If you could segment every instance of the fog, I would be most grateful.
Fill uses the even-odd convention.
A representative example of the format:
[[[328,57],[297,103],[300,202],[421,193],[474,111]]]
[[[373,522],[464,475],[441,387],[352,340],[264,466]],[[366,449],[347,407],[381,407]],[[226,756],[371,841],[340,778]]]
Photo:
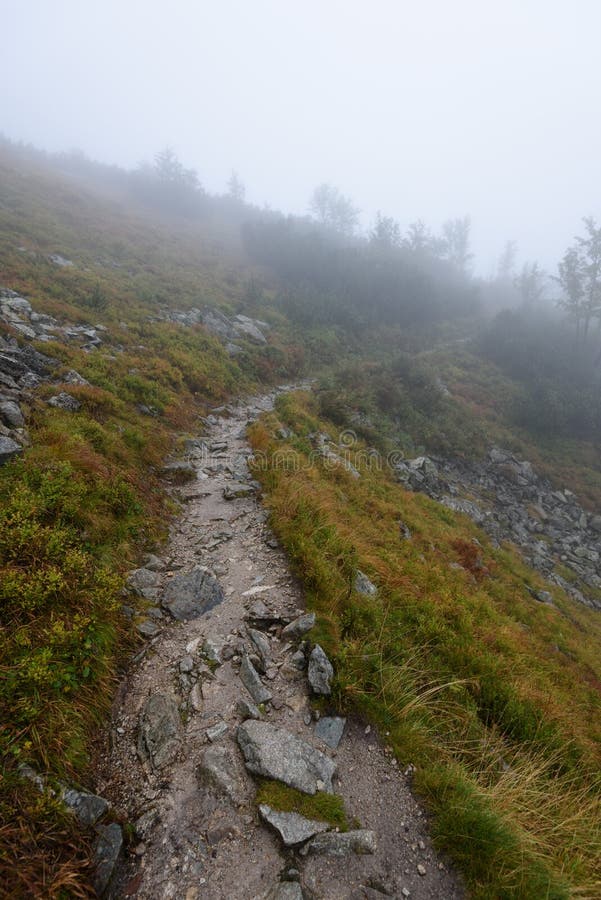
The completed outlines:
[[[477,271],[489,275],[507,239],[517,241],[520,261],[534,258],[550,270],[580,228],[582,215],[601,215],[601,121],[598,114],[601,83],[601,4],[596,0],[419,1],[293,0],[171,0],[104,0],[100,3],[65,0],[2,0],[3,77],[0,83],[0,132],[54,151],[78,147],[94,158],[132,167],[169,144],[187,166],[195,167],[208,191],[222,191],[232,169],[240,171],[250,201],[297,213],[306,213],[311,192],[320,181],[335,184],[360,207],[366,228],[379,210],[398,219],[402,227],[420,217],[435,229],[447,218],[470,214]]]

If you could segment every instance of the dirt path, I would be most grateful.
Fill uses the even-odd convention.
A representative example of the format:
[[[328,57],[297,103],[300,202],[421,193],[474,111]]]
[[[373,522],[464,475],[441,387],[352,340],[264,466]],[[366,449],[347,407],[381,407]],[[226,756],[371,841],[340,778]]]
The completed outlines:
[[[298,653],[299,641],[281,637],[282,620],[287,623],[303,611],[303,595],[268,527],[245,461],[251,452],[244,432],[248,422],[272,407],[276,394],[247,401],[215,418],[203,440],[209,449],[191,444],[189,460],[196,468],[196,478],[179,490],[185,499],[181,517],[174,523],[163,560],[152,559],[134,581],[147,597],[165,600],[165,588],[181,602],[189,572],[202,585],[208,610],[185,621],[174,621],[166,612],[148,620],[147,631],[157,629],[142,657],[133,666],[117,693],[111,735],[100,769],[97,788],[129,822],[136,823],[136,834],[112,892],[117,897],[247,900],[260,897],[335,900],[389,896],[448,900],[464,896],[458,879],[438,857],[428,839],[425,817],[411,794],[407,779],[371,731],[349,719],[337,749],[330,748],[316,735],[304,660]],[[336,763],[333,789],[343,796],[349,819],[374,832],[377,850],[369,855],[314,853],[306,855],[283,847],[279,834],[261,822],[254,799],[255,782],[245,769],[236,731],[252,709],[241,710],[239,700],[253,701],[240,678],[244,658],[264,673],[257,689],[269,690],[273,698],[263,706],[261,720],[298,737]],[[260,635],[248,636],[250,614]],[[241,496],[226,500],[227,491]],[[220,585],[224,596],[216,603]]]

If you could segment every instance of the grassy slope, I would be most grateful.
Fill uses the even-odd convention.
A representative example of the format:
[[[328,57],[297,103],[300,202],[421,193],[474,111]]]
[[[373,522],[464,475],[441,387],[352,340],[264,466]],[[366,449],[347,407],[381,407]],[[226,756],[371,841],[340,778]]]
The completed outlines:
[[[20,761],[84,782],[90,733],[103,718],[111,697],[117,660],[133,638],[119,611],[122,572],[160,537],[168,508],[155,471],[179,431],[193,431],[199,411],[258,383],[293,377],[305,366],[335,373],[334,391],[322,393],[322,411],[334,414],[346,395],[366,408],[379,432],[398,397],[385,391],[376,399],[367,372],[398,353],[427,347],[432,337],[390,333],[352,337],[339,328],[317,329],[290,325],[273,304],[277,283],[248,265],[232,226],[221,221],[150,223],[121,197],[103,200],[83,186],[4,155],[0,157],[0,283],[28,295],[37,309],[74,322],[106,324],[110,343],[93,355],[63,347],[40,347],[91,380],[94,388],[69,388],[84,404],[74,417],[41,402],[53,390],[43,386],[28,413],[33,446],[23,462],[0,469],[0,558],[2,589],[0,655],[4,766],[0,791],[0,880],[14,896],[87,892],[88,845],[53,801],[41,797],[14,776]],[[525,601],[523,583],[540,583],[512,554],[483,551],[493,577],[472,581],[474,526],[374,474],[355,484],[344,475],[312,468],[303,473],[263,472],[277,525],[320,613],[323,642],[338,656],[340,704],[356,708],[383,725],[401,758],[418,764],[417,781],[435,811],[439,839],[468,871],[476,892],[485,897],[564,897],[569,884],[582,886],[582,896],[595,896],[594,852],[598,819],[592,810],[590,785],[597,766],[598,626],[588,612],[559,604],[567,617]],[[447,383],[462,405],[432,406],[428,385],[418,376],[398,409],[406,452],[430,445],[466,452],[494,441],[511,445],[538,464],[547,451],[508,425],[498,399],[516,386],[469,354],[446,351],[422,355]],[[267,351],[248,350],[233,362],[206,332],[148,320],[162,305],[181,308],[206,304],[267,318],[274,326]],[[586,488],[591,502],[599,498],[599,455],[593,448],[560,446],[549,457],[564,483]],[[384,586],[377,602],[359,601],[348,589],[357,561]],[[280,413],[299,433],[318,426],[315,408],[294,401]],[[263,300],[246,310],[247,284],[257,275],[266,288]],[[54,251],[75,261],[74,269],[59,269],[44,258]],[[398,515],[415,531],[411,544],[399,543]],[[90,307],[96,284],[108,302],[106,310]],[[156,420],[137,414],[137,402],[158,408]],[[269,433],[256,429],[256,445],[270,449]],[[390,431],[388,444],[398,443],[399,427]],[[457,325],[440,342],[457,338]],[[449,567],[467,562],[468,572]],[[342,362],[353,364],[339,377]],[[309,450],[302,439],[294,449]]]
[[[293,349],[278,338],[277,316],[263,309],[276,323],[268,349],[248,348],[234,362],[205,330],[148,320],[162,303],[175,308],[211,305],[234,311],[244,308],[244,286],[253,273],[232,239],[227,250],[208,239],[209,227],[180,223],[148,226],[141,218],[41,169],[22,165],[8,156],[0,158],[0,284],[27,295],[35,309],[73,323],[101,323],[109,329],[103,346],[91,354],[57,343],[39,345],[40,350],[57,358],[59,373],[73,367],[94,386],[65,388],[83,403],[77,415],[49,407],[43,400],[61,388],[42,384],[26,412],[32,447],[21,460],[0,469],[0,748],[4,762],[0,782],[0,890],[11,896],[87,894],[88,840],[76,831],[54,801],[25,786],[16,773],[20,762],[76,782],[84,781],[91,736],[109,709],[118,659],[135,638],[120,611],[123,573],[135,563],[141,550],[154,548],[170,512],[156,472],[178,433],[197,431],[197,418],[205,409],[258,384],[288,377],[296,368]],[[52,251],[74,260],[74,268],[58,268],[46,259]],[[139,404],[156,407],[156,419],[138,413]],[[106,299],[98,309],[92,306],[95,288]]]
[[[336,429],[318,416],[316,400],[297,395],[280,400],[278,413],[252,428],[252,440],[258,456],[257,475],[263,482],[274,526],[289,552],[306,587],[310,606],[319,613],[319,638],[337,662],[337,702],[341,708],[359,711],[378,723],[403,762],[417,765],[416,784],[436,815],[433,828],[438,841],[464,869],[475,897],[523,898],[597,896],[601,882],[598,790],[600,721],[599,670],[600,620],[587,609],[577,607],[556,591],[557,610],[532,603],[525,588],[544,586],[510,549],[496,551],[472,522],[394,484],[385,471],[363,469],[361,480],[310,460],[309,431]],[[357,566],[366,571],[381,587],[376,599],[359,596],[351,589]],[[295,430],[289,443],[273,437],[279,424]],[[411,528],[412,540],[402,540],[399,519]]]

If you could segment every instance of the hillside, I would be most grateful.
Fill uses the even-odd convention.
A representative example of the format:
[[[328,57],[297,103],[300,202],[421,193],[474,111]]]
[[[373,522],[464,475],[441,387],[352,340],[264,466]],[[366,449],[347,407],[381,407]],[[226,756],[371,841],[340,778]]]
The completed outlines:
[[[558,352],[534,358],[531,344],[503,340],[482,303],[483,287],[444,257],[376,240],[348,242],[307,220],[279,216],[224,197],[178,195],[115,169],[2,145],[0,152],[0,591],[2,602],[0,744],[4,761],[0,789],[0,891],[7,896],[90,896],[95,831],[80,827],[60,799],[65,785],[95,789],[99,778],[114,789],[112,820],[123,826],[130,870],[140,840],[106,763],[110,710],[119,684],[147,654],[154,659],[179,626],[160,621],[160,635],[147,609],[152,596],[132,593],[128,575],[149,553],[166,559],[189,493],[201,490],[207,461],[193,461],[196,445],[242,397],[310,378],[310,386],[282,396],[249,427],[252,476],[261,484],[263,503],[309,610],[318,614],[314,635],[335,665],[332,700],[309,705],[376,729],[430,815],[433,847],[461,873],[471,897],[597,897],[600,884],[599,750],[601,461],[598,398],[577,387],[583,404],[558,388],[565,354],[577,384],[591,375],[588,358],[578,371],[552,321],[544,338]],[[200,562],[213,567],[219,541],[200,551]],[[357,571],[364,572],[374,592],[356,589]],[[515,332],[537,333],[526,314]],[[285,802],[264,785],[271,805]],[[525,372],[546,389],[536,395]],[[38,774],[52,790],[38,790]]]

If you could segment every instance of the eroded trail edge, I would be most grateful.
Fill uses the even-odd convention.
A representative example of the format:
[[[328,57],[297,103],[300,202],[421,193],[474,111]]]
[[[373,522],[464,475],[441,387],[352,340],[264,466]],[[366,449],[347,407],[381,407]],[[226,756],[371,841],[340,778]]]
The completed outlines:
[[[247,461],[252,452],[245,435],[247,424],[273,407],[278,390],[211,415],[207,435],[187,443],[187,465],[193,467],[192,479],[177,491],[184,504],[162,558],[152,557],[130,577],[131,586],[149,602],[148,618],[138,626],[149,641],[118,690],[110,735],[99,768],[98,792],[109,799],[116,814],[132,825],[130,843],[106,890],[115,897],[245,900],[252,898],[337,900],[380,897],[457,898],[463,895],[459,880],[431,847],[424,813],[410,792],[409,779],[369,727],[337,716],[318,716],[311,703],[312,695],[328,696],[331,668],[326,656],[311,640],[311,617],[305,614],[302,592],[270,530]],[[273,778],[311,796],[332,791],[343,798],[350,830],[342,833],[320,819],[283,813],[255,799],[260,778]]]

